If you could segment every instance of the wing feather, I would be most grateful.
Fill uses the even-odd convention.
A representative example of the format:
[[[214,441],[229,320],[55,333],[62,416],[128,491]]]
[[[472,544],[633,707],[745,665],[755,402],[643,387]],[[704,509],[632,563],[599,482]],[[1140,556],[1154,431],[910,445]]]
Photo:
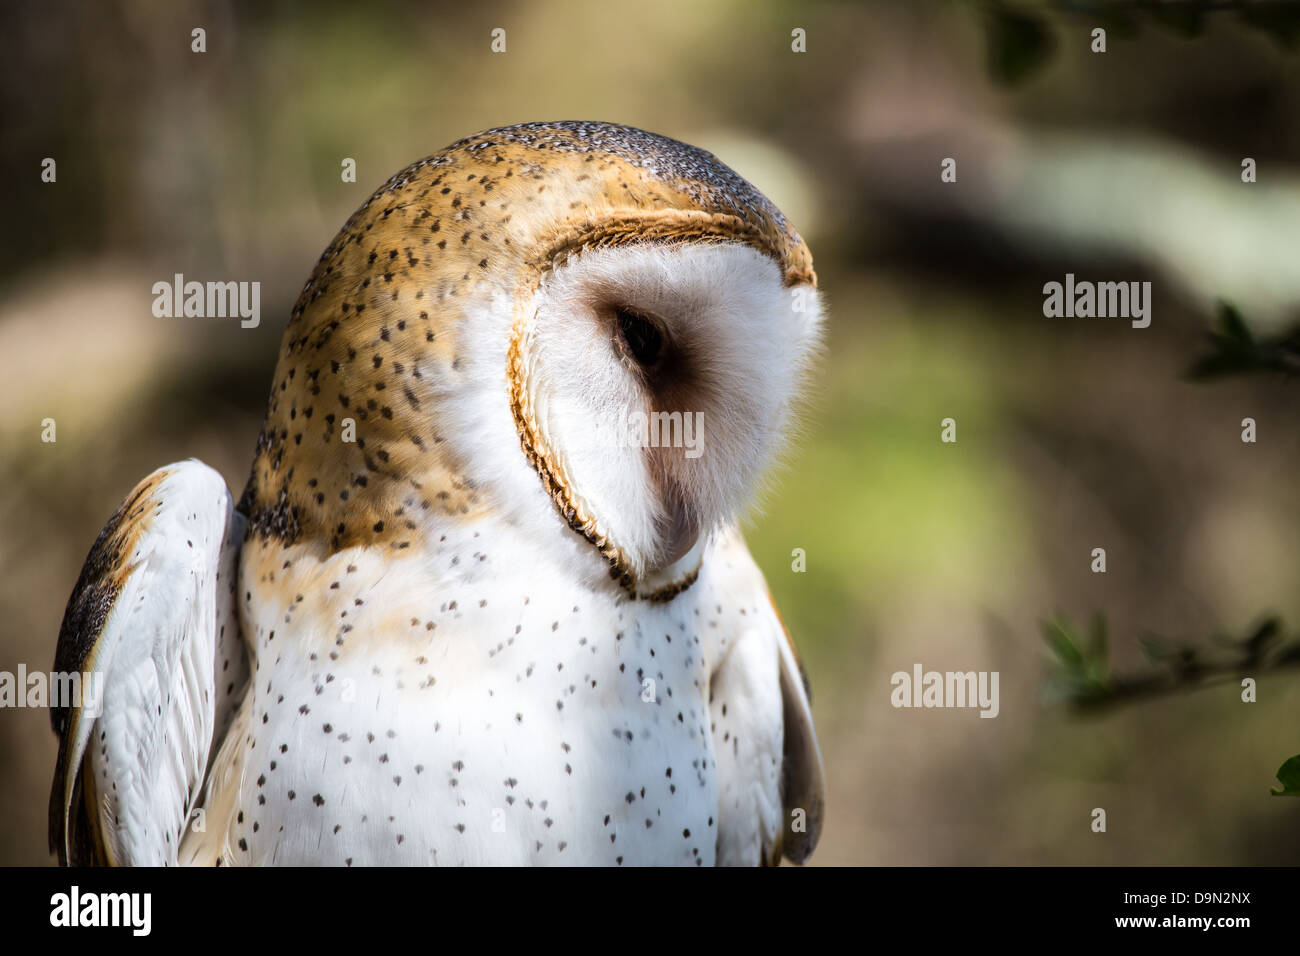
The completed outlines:
[[[742,611],[729,619],[737,626],[720,637],[710,683],[710,719],[719,783],[718,864],[777,864],[782,857],[798,864],[809,859],[819,839],[824,809],[824,770],[813,724],[808,688],[793,645],[759,570],[738,533],[720,542],[708,566],[717,592]]]
[[[134,488],[95,541],[69,601],[55,654],[55,671],[82,674],[82,686],[102,688],[78,702],[59,701],[51,716],[60,745],[50,801],[50,845],[62,864],[157,865],[174,863],[180,838],[203,784],[216,729],[228,725],[235,698],[248,677],[232,590],[243,522],[220,475],[195,460],[157,470]]]
[[[793,642],[769,594],[769,601],[783,637],[779,643],[780,661],[780,683],[783,706],[783,756],[781,786],[784,826],[782,850],[785,859],[801,865],[810,857],[819,840],[824,814],[825,786],[823,762],[813,723],[807,677],[798,660]]]

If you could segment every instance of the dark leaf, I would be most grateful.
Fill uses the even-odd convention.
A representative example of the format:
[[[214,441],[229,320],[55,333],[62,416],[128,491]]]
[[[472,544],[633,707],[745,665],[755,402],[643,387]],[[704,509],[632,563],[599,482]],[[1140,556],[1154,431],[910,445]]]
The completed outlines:
[[[1300,796],[1300,754],[1287,759],[1278,770],[1276,775],[1283,785],[1282,791],[1270,787],[1270,792],[1275,796]]]
[[[1200,4],[1192,2],[1160,2],[1145,7],[1155,20],[1177,34],[1190,38],[1200,36],[1204,27],[1204,7]]]
[[[1070,632],[1068,622],[1060,619],[1042,623],[1043,638],[1060,663],[1069,671],[1082,672],[1084,664],[1084,658]]]
[[[1237,309],[1228,302],[1219,302],[1219,323],[1222,334],[1228,339],[1245,344],[1253,344],[1254,340],[1253,336]]]
[[[1259,660],[1270,645],[1278,639],[1281,627],[1280,618],[1273,616],[1265,619],[1246,640],[1244,644],[1251,660]]]
[[[1210,351],[1198,359],[1184,375],[1190,380],[1206,380],[1230,375],[1262,371],[1281,372],[1288,375],[1300,374],[1300,328],[1278,338],[1257,339],[1236,309],[1228,303],[1220,303],[1217,331],[1209,333]]]
[[[1290,3],[1245,3],[1239,9],[1239,15],[1243,21],[1271,35],[1277,43],[1289,52],[1296,50],[1300,42],[1300,6]]]
[[[1288,645],[1274,658],[1273,665],[1274,666],[1300,661],[1300,643],[1293,643]]]
[[[1043,66],[1054,52],[1056,41],[1045,22],[1036,15],[995,2],[989,8],[990,20],[987,32],[989,71],[996,82],[1006,85],[1020,83]]]

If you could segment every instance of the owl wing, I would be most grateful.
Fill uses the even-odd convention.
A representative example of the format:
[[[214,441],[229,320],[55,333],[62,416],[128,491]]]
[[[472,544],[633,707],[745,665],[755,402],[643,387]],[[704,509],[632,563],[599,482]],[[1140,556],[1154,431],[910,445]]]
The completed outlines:
[[[60,743],[50,802],[50,846],[62,864],[159,865],[175,862],[179,839],[202,788],[213,740],[223,733],[249,669],[240,637],[235,599],[237,557],[244,524],[220,475],[195,460],[160,468],[134,488],[95,541],[64,613],[55,660],[56,673],[81,673],[81,699],[52,701],[52,722]]]
[[[804,863],[814,850],[820,834],[824,805],[824,770],[813,724],[807,685],[791,641],[758,568],[738,533],[721,541],[712,564],[716,567],[719,602],[735,608],[720,639],[709,691],[712,734],[719,781],[718,865],[778,864],[782,856],[795,863]]]

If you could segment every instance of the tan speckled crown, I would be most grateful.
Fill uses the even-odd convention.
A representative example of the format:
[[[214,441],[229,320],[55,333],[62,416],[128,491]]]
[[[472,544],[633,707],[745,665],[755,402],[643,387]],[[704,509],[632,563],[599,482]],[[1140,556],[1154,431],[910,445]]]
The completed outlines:
[[[264,425],[241,508],[250,516],[249,533],[289,543],[309,538],[332,550],[363,543],[409,548],[420,510],[470,517],[482,507],[476,489],[444,450],[432,380],[444,389],[455,384],[466,308],[484,283],[509,293],[535,287],[538,277],[566,254],[593,247],[638,242],[729,241],[749,244],[776,261],[788,286],[817,283],[808,248],[778,210],[751,185],[707,152],[639,129],[606,123],[563,122],[528,124],[478,133],[412,165],[391,178],[349,219],[322,256],[295,305],[283,340]],[[523,447],[565,519],[599,548],[620,576],[621,557],[550,465],[543,438],[530,431],[527,409],[514,402]],[[357,442],[341,442],[341,421],[349,416],[357,422]]]

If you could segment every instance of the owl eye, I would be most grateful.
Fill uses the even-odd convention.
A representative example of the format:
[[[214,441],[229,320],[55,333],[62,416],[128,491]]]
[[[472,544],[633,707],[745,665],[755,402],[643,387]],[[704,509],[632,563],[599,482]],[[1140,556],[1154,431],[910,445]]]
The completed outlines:
[[[624,350],[641,368],[650,368],[657,363],[663,351],[664,340],[661,331],[653,321],[644,316],[625,308],[619,308],[616,312],[619,340]]]

